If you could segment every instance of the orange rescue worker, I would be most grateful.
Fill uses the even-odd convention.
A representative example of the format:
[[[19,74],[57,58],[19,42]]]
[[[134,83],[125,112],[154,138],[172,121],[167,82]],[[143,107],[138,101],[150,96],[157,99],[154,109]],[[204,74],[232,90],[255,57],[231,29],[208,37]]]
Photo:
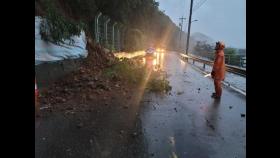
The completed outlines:
[[[222,94],[222,88],[221,83],[225,78],[225,63],[224,52],[225,44],[223,42],[219,41],[220,42],[216,42],[216,46],[215,48],[216,52],[215,53],[215,57],[214,64],[212,69],[211,76],[213,78],[214,82],[215,89],[215,93],[212,94],[212,97],[216,99],[220,99],[220,98]]]

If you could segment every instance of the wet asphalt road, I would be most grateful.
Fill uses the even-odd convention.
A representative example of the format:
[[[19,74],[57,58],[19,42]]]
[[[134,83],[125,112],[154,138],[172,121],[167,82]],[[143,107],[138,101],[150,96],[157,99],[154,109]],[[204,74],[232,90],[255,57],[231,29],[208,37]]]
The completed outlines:
[[[201,73],[197,71],[189,64],[181,60],[177,54],[172,51],[161,56],[161,63],[162,69],[166,71],[172,88],[171,95],[167,95],[145,94],[142,102],[140,115],[144,137],[147,147],[148,153],[150,157],[163,158],[175,157],[182,158],[246,158],[246,97],[226,87],[223,88],[223,95],[220,101],[216,101],[210,97],[214,89],[211,78],[205,78]],[[240,115],[245,113],[245,118]]]
[[[229,72],[227,72],[226,75],[225,82],[228,83],[233,86],[241,90],[246,93],[246,77],[237,75],[233,73]],[[206,65],[204,70],[203,71],[207,73],[211,73],[212,69],[212,66],[208,65]],[[203,69],[203,64],[198,62],[195,62],[195,66],[201,69],[202,67]],[[192,64],[192,61],[191,62]]]
[[[193,68],[193,66],[181,60],[175,52],[161,53],[152,64],[158,64],[162,69],[166,71],[172,90],[170,95],[162,95],[150,93],[145,93],[139,104],[130,107],[126,109],[116,106],[104,109],[102,113],[86,112],[78,112],[74,115],[64,116],[64,114],[56,113],[49,114],[36,123],[35,138],[35,157],[40,158],[47,158],[52,157],[63,158],[74,157],[72,158],[102,157],[106,158],[113,157],[123,158],[128,157],[179,158],[246,158],[246,116],[241,118],[241,114],[246,114],[246,97],[226,87],[223,88],[223,96],[219,102],[213,100],[210,96],[214,88],[211,78],[204,78],[203,74]],[[140,122],[138,132],[143,130],[139,141],[135,141],[135,137],[127,141],[125,135],[135,131],[128,122],[134,123],[134,117],[129,118],[136,113],[140,109],[139,115]],[[140,149],[144,156],[141,153],[133,156],[129,153],[136,148]],[[81,128],[75,127],[80,119],[86,124]],[[124,136],[120,137],[120,131],[124,130]],[[115,104],[121,105],[124,103],[114,101]]]

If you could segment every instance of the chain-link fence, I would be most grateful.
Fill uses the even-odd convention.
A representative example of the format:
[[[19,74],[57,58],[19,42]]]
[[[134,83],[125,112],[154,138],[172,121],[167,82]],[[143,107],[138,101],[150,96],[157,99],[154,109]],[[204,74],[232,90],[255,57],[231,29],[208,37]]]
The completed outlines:
[[[104,15],[100,12],[95,16],[94,29],[94,34],[95,40],[98,44],[99,43],[104,46],[104,47],[113,51],[119,51],[123,48],[124,26],[117,22],[112,20],[108,16]]]

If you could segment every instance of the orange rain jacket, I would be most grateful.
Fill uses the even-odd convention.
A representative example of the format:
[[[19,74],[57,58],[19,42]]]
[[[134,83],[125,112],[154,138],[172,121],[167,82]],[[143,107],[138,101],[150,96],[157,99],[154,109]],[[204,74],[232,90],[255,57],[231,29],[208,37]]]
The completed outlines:
[[[212,78],[215,80],[224,80],[225,76],[225,64],[224,51],[222,50],[217,50],[215,54],[215,58],[213,67],[212,71],[213,75]]]

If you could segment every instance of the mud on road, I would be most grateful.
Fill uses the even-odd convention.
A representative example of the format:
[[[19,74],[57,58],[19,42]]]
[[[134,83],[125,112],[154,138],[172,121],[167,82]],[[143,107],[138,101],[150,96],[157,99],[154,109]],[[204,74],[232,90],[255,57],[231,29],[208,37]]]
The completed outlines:
[[[141,129],[138,117],[138,103],[136,101],[139,96],[137,92],[138,86],[125,84],[125,88],[119,81],[106,86],[110,87],[110,90],[97,89],[93,91],[80,91],[80,93],[66,100],[59,100],[58,103],[52,104],[42,103],[42,105],[47,108],[41,110],[41,117],[36,119],[35,142],[35,154],[37,158],[52,157],[73,157],[77,158],[92,157],[143,157],[142,134],[139,129]]]
[[[41,92],[40,100],[41,112],[41,117],[35,119],[35,158],[42,158],[56,157],[63,158],[70,157],[77,158],[98,157],[103,158],[112,157],[116,158],[133,157],[145,157],[145,147],[141,130],[141,125],[138,112],[139,108],[139,103],[144,92],[145,87],[141,83],[129,82],[120,76],[117,75],[108,77],[104,76],[104,70],[113,66],[109,64],[101,67],[87,63],[87,65],[81,67],[80,70],[72,73],[60,80]],[[115,58],[110,59],[114,63]]]

